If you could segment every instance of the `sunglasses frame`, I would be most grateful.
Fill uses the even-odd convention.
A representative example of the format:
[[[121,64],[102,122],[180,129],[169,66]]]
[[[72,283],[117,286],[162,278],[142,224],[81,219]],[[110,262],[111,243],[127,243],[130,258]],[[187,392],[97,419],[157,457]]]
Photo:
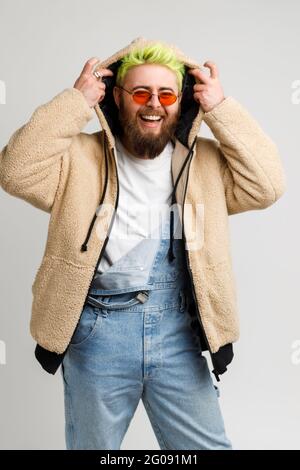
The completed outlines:
[[[181,93],[178,95],[174,94],[176,93],[172,93],[175,97],[176,95],[176,100],[172,103],[169,105],[168,105],[161,103],[160,98],[160,94],[151,93],[149,90],[144,90],[150,94],[149,100],[144,103],[146,104],[152,97],[152,95],[157,96],[158,96],[159,101],[162,106],[169,106],[175,103],[181,95]],[[132,95],[132,99],[134,100],[134,96],[133,95],[139,90],[130,91],[121,86],[115,85],[118,88],[122,89]],[[163,93],[165,92],[160,92]],[[139,102],[138,104],[140,104]]]

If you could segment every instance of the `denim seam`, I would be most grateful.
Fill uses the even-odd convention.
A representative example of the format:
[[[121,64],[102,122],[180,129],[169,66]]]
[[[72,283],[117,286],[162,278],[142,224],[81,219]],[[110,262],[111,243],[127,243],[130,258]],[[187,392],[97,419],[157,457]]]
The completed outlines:
[[[67,395],[68,401],[67,399],[68,407],[68,411],[69,425],[68,423],[69,428],[71,445],[71,448],[74,449],[75,440],[74,429],[74,424],[72,410],[72,396],[70,391],[69,386],[65,378],[65,368],[63,364],[62,362],[63,378],[65,382],[65,394]]]
[[[160,446],[160,447],[164,446],[164,449],[168,450],[170,449],[167,444],[157,423],[154,418],[154,415],[152,411],[149,403],[146,397],[144,397],[145,401],[144,404],[148,411],[150,420],[159,437],[158,438]]]

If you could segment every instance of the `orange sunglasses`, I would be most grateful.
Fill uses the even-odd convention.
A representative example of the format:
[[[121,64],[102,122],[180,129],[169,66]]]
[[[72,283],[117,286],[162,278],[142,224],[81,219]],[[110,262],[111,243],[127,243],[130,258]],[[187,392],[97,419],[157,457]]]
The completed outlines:
[[[143,105],[147,103],[154,94],[147,90],[140,90],[130,91],[121,86],[117,86],[117,87],[122,89],[131,94],[133,99],[136,103],[141,104]],[[179,95],[176,95],[175,93],[167,91],[162,91],[157,95],[161,104],[164,106],[168,106],[171,105],[176,102],[177,99]]]

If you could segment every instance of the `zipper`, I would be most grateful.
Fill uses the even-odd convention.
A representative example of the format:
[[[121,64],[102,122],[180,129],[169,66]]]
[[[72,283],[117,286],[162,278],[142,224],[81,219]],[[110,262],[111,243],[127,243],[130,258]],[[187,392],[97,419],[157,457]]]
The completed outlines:
[[[192,286],[192,293],[194,301],[196,307],[197,317],[202,331],[204,336],[204,338],[208,348],[212,362],[214,368],[212,372],[213,372],[215,376],[217,381],[220,381],[219,375],[215,369],[215,365],[210,345],[205,331],[198,306],[198,303],[195,292],[195,288],[193,280],[193,277],[190,266],[190,262],[188,252],[184,247],[185,256],[187,263],[188,270]],[[194,149],[192,155],[190,159],[187,170],[187,175],[184,192],[182,212],[182,231],[184,239],[184,243],[186,240],[184,229],[184,213],[185,201],[189,176],[190,164],[194,155]],[[176,199],[176,194],[175,197]]]

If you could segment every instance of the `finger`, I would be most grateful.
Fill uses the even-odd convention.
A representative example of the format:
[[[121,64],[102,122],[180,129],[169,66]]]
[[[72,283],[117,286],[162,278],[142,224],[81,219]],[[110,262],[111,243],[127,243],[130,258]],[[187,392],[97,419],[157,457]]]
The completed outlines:
[[[207,84],[195,84],[194,87],[194,92],[197,92],[207,90]]]
[[[82,70],[82,74],[86,74],[87,75],[91,74],[95,65],[99,62],[100,62],[99,58],[95,57],[91,58],[90,58],[85,64]]]
[[[104,93],[106,89],[106,85],[105,82],[100,81],[102,80],[97,80],[98,87],[99,91],[104,91]]]
[[[198,92],[200,93],[194,93],[193,96],[194,100],[199,103],[200,103],[200,101],[203,97],[203,92]]]
[[[214,62],[210,61],[206,61],[203,65],[209,68],[210,70],[210,75],[212,79],[218,78],[219,74],[218,75],[218,70],[217,66]]]
[[[93,72],[97,71],[98,72],[99,72],[102,77],[109,76],[113,76],[113,72],[109,69],[103,68],[98,68],[98,69],[96,68]]]
[[[210,77],[207,75],[202,71],[198,68],[194,68],[196,69],[190,69],[188,73],[189,73],[194,76],[195,79],[200,81],[200,83],[207,84],[209,83]]]

